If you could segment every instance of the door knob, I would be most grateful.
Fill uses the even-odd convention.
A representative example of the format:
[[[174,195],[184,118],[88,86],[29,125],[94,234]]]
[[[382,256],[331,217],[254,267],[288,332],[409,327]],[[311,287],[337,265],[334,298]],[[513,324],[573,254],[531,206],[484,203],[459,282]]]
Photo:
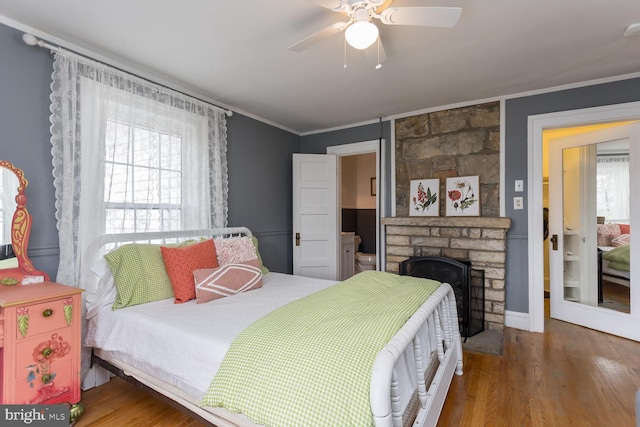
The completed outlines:
[[[552,248],[554,251],[558,249],[558,236],[557,234],[553,234],[550,240],[552,243]]]
[[[300,246],[300,234],[298,231],[295,235],[295,246]]]

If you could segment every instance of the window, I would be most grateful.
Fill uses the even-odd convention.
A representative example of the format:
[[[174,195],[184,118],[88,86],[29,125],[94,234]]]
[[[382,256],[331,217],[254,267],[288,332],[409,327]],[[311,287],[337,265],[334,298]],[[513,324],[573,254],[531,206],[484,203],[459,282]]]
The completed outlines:
[[[105,197],[106,221],[105,225],[107,234],[126,232],[146,231],[179,230],[182,224],[182,193],[181,189],[182,175],[182,167],[181,154],[183,141],[181,136],[120,122],[108,120],[106,126],[105,151]]]
[[[597,160],[597,215],[605,217],[607,223],[630,223],[629,158],[628,154],[620,154],[618,155],[598,155]]]

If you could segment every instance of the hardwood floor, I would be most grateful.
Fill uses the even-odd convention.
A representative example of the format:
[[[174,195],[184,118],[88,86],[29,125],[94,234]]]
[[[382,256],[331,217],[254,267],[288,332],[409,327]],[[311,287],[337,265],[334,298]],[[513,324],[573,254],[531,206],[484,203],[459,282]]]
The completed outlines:
[[[127,426],[146,427],[156,426],[169,427],[204,427],[204,425],[164,403],[118,377],[114,377],[106,384],[82,393],[82,402],[85,407],[85,412],[76,423],[74,427],[123,427]]]
[[[464,353],[464,375],[453,379],[438,425],[442,427],[457,426],[617,426],[635,426],[634,400],[636,391],[640,386],[640,343],[631,341],[551,319],[547,316],[544,335],[509,328],[505,328],[505,343],[503,357],[469,352]],[[82,397],[86,411],[75,427],[166,426],[203,426],[201,424],[118,378],[114,378],[110,383],[83,393]]]
[[[466,352],[464,356],[464,375],[453,379],[438,426],[635,426],[634,398],[640,384],[640,343],[609,335],[549,318],[547,313],[544,335],[509,328],[505,328],[505,345],[502,357]]]

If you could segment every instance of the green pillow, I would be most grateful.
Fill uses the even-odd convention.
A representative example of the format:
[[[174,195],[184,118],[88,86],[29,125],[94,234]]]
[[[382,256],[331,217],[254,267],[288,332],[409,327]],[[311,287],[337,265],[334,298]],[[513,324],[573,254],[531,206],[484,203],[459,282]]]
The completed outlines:
[[[264,265],[259,251],[258,248],[258,239],[254,236],[252,236],[251,239],[255,248],[260,267],[261,270],[263,275],[267,274],[270,271]]]
[[[174,297],[172,286],[166,271],[159,244],[148,244],[132,243],[120,247],[104,256],[112,272],[117,293],[115,302],[112,307],[113,310],[126,307]],[[173,247],[193,244],[196,240],[190,240],[182,243],[165,245]]]

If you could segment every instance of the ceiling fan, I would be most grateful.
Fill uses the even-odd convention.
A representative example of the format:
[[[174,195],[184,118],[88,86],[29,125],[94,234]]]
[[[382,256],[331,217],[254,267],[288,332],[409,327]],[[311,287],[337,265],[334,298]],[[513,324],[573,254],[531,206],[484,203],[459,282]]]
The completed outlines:
[[[345,31],[346,42],[356,49],[366,49],[378,40],[378,49],[381,49],[378,28],[372,20],[377,19],[385,25],[405,25],[416,26],[449,27],[455,26],[461,15],[462,9],[458,7],[389,7],[395,0],[306,0],[310,2],[339,13],[345,14],[349,19],[345,22],[337,22],[305,38],[289,47],[291,51],[299,52],[304,50],[324,39],[340,32]]]

